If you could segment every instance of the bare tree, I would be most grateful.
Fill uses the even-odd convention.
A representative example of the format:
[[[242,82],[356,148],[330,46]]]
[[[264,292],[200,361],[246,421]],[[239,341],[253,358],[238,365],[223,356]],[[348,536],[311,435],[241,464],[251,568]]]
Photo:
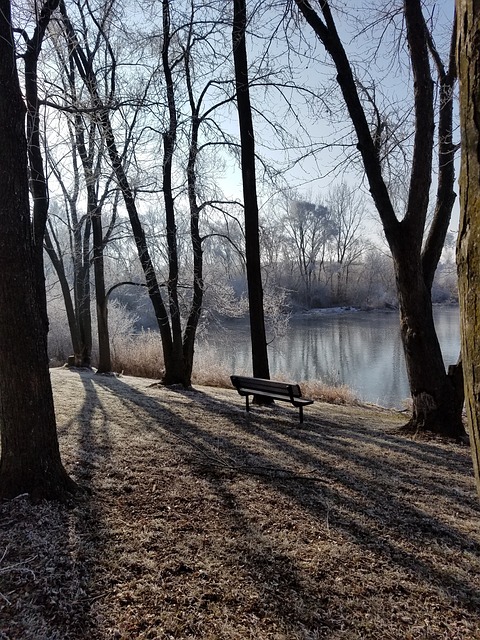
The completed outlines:
[[[353,189],[344,182],[332,187],[327,196],[326,205],[329,210],[332,230],[329,240],[332,256],[332,262],[330,266],[331,284],[333,296],[337,303],[344,303],[348,298],[351,270],[360,260],[365,250],[365,244],[362,240],[362,223],[364,216],[364,204]]]
[[[312,305],[314,283],[318,283],[320,274],[323,270],[327,247],[334,231],[329,209],[324,206],[301,200],[288,200],[287,205],[287,212],[283,219],[285,236],[293,243],[296,263],[300,274],[305,294],[305,304],[309,309]]]
[[[93,110],[96,111],[98,124],[102,132],[111,164],[126,207],[149,294],[155,313],[161,335],[165,366],[164,383],[170,384],[183,382],[181,360],[179,361],[175,350],[170,321],[165,303],[163,299],[154,266],[151,259],[145,234],[137,208],[134,189],[128,177],[122,154],[120,153],[111,119],[110,104],[115,94],[115,54],[106,34],[100,25],[100,35],[104,40],[112,68],[111,86],[106,101],[101,96],[101,86],[94,67],[95,57],[98,46],[91,50],[80,42],[78,35],[68,15],[65,3],[61,0],[60,5],[67,41],[71,57],[90,95]]]
[[[451,44],[448,68],[443,65],[425,21],[420,0],[404,0],[403,14],[414,86],[414,112],[415,126],[407,208],[402,220],[398,217],[382,171],[381,148],[381,122],[373,130],[361,101],[353,70],[342,43],[328,1],[322,0],[319,4],[321,16],[308,0],[296,0],[296,5],[325,48],[336,68],[338,83],[357,137],[357,147],[360,153],[372,196],[381,221],[394,261],[400,312],[400,326],[414,413],[407,427],[411,431],[426,430],[452,436],[463,436],[464,430],[461,415],[461,403],[456,401],[457,386],[446,371],[433,320],[431,297],[431,287],[447,231],[455,198],[453,161],[455,148],[452,141],[453,115],[453,89],[455,80],[454,37]],[[433,219],[428,235],[424,241],[432,178],[435,114],[434,86],[430,58],[437,69],[440,96],[438,120],[439,132],[437,200]]]

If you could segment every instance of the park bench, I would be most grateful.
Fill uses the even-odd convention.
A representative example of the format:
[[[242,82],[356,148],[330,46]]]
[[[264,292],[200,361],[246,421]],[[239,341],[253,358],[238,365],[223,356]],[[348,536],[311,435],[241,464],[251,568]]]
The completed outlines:
[[[303,424],[303,407],[312,403],[315,401],[302,397],[299,385],[295,383],[281,382],[259,378],[231,375],[231,382],[241,396],[244,396],[246,400],[246,411],[248,412],[250,407],[249,402],[249,396],[260,396],[274,400],[290,402],[295,407],[299,408],[299,421]]]

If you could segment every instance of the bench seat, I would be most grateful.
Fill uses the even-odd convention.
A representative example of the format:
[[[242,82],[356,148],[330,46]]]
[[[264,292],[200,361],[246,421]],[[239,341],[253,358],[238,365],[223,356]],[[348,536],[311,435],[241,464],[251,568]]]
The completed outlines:
[[[303,423],[303,407],[313,403],[315,401],[303,397],[299,385],[295,383],[273,381],[266,379],[232,375],[231,380],[232,384],[237,390],[240,395],[245,397],[246,401],[246,409],[248,413],[250,408],[249,401],[249,396],[259,396],[275,400],[288,402],[299,409],[299,417],[300,423]]]

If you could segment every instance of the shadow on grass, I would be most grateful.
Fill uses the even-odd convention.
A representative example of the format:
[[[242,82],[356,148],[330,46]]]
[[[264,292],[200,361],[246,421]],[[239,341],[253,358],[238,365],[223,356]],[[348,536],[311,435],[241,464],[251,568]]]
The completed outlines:
[[[256,586],[264,615],[267,610],[301,638],[305,628],[324,629],[335,624],[335,614],[330,610],[326,617],[323,608],[333,596],[331,581],[327,579],[330,591],[322,589],[322,583],[306,584],[301,578],[296,564],[278,550],[255,526],[253,517],[231,489],[232,477],[243,476],[253,478],[279,497],[301,508],[306,515],[328,525],[329,532],[358,547],[380,568],[387,563],[398,574],[400,583],[406,577],[430,593],[439,593],[446,604],[460,609],[467,615],[480,615],[480,586],[474,574],[466,575],[449,566],[438,567],[422,557],[421,548],[448,547],[453,558],[467,554],[473,560],[480,557],[478,538],[467,536],[454,526],[453,519],[443,521],[415,502],[418,492],[447,500],[453,514],[460,517],[470,509],[479,510],[473,496],[463,496],[459,505],[459,493],[448,480],[449,466],[465,471],[469,468],[464,450],[447,457],[447,452],[435,444],[413,441],[364,426],[358,429],[344,427],[333,421],[309,415],[304,429],[298,429],[291,411],[279,407],[258,409],[247,416],[243,410],[199,392],[176,390],[176,395],[192,406],[188,422],[177,415],[171,393],[165,400],[162,389],[143,394],[119,379],[97,377],[95,383],[117,396],[127,411],[134,405],[149,416],[144,427],[173,445],[185,464],[208,482],[225,505],[237,558],[243,558],[242,570]],[[220,414],[230,421],[231,429],[221,432],[210,429],[210,423]],[[389,450],[401,455],[399,459],[388,459]],[[228,556],[225,549],[216,549],[217,556]],[[238,435],[247,436],[248,441],[240,443]],[[239,569],[232,563],[232,573]]]
[[[102,506],[95,489],[96,473],[110,460],[111,448],[107,418],[91,378],[82,376],[85,393],[84,401],[76,414],[59,429],[59,434],[75,429],[76,449],[70,454],[77,462],[74,469],[74,479],[87,490],[81,493],[76,505],[67,507],[54,502],[33,504],[24,496],[0,505],[0,511],[8,512],[9,518],[0,518],[0,555],[4,535],[7,536],[5,561],[0,570],[0,640],[41,640],[53,638],[96,638],[100,633],[97,622],[90,613],[90,601],[87,595],[96,578],[97,558],[104,554],[109,542],[102,519]],[[2,570],[10,565],[14,568],[2,575]],[[90,553],[95,547],[95,554]]]
[[[41,563],[35,583],[26,578],[23,584],[36,619],[34,635],[29,635],[28,618],[15,613],[15,627],[7,627],[10,610],[0,602],[0,638],[33,640],[83,638],[239,638],[407,638],[414,622],[398,618],[416,598],[422,617],[441,617],[449,610],[472,627],[480,614],[479,546],[478,531],[457,527],[457,522],[480,515],[470,481],[471,465],[467,450],[458,446],[447,447],[434,442],[416,442],[362,422],[360,426],[337,421],[327,409],[309,411],[303,428],[298,428],[296,410],[284,406],[256,407],[247,416],[242,399],[232,393],[228,402],[200,391],[134,388],[122,379],[79,373],[84,395],[75,414],[61,422],[60,435],[68,433],[73,446],[68,454],[75,478],[92,492],[69,513],[57,506],[48,507],[51,521],[41,525],[46,537],[42,542],[23,526],[19,515],[14,524],[23,537],[23,558],[39,555]],[[130,445],[120,452],[108,402],[122,405],[119,422]],[[427,628],[410,637],[474,637],[445,627],[445,636],[429,632]],[[115,616],[124,610],[131,626],[117,633]],[[62,574],[62,583],[52,590],[49,562]],[[11,516],[0,523],[0,541],[12,524]],[[118,604],[110,618],[102,602]],[[361,584],[361,571],[375,575]],[[155,579],[143,585],[142,578],[147,574]],[[443,503],[443,513],[437,513],[435,502]],[[129,535],[136,552],[128,553]],[[363,626],[376,615],[374,627]],[[142,467],[141,481],[134,469]],[[440,557],[433,563],[431,550]],[[397,606],[399,614],[387,608]]]

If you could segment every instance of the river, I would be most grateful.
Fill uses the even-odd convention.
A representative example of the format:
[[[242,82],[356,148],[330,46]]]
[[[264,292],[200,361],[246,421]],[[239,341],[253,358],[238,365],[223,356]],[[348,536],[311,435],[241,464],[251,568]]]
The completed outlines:
[[[317,380],[336,385],[344,384],[351,388],[359,399],[386,407],[402,408],[409,395],[409,391],[400,336],[398,313],[377,311],[340,311],[313,315],[292,317],[286,335],[278,338],[269,346],[270,376],[283,375],[294,381]],[[248,323],[244,321],[230,321],[220,329],[210,333],[208,340],[209,349],[213,349],[216,358],[231,372],[251,374],[251,362]],[[457,362],[460,348],[459,323],[459,310],[457,306],[435,306],[434,311],[435,322],[446,365]]]

